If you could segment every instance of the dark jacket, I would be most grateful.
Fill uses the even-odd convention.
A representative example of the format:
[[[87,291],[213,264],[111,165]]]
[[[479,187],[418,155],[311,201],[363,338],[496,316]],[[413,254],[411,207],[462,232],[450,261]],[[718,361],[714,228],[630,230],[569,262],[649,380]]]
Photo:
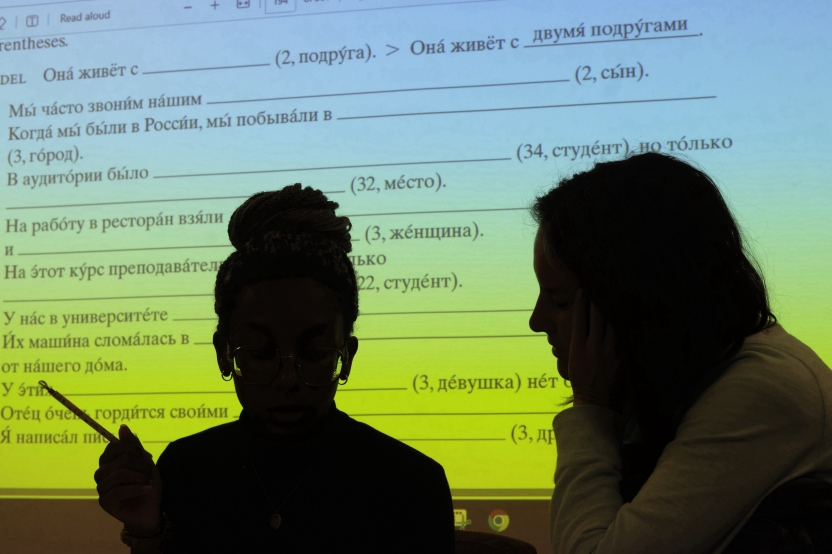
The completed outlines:
[[[172,535],[163,545],[164,552],[275,552],[330,553],[347,552],[452,553],[454,548],[453,508],[449,487],[442,466],[425,455],[337,410],[333,404],[325,431],[302,444],[284,444],[259,438],[252,430],[245,410],[237,420],[170,443],[157,462],[163,481],[163,511],[172,523]],[[282,518],[279,529],[271,529],[270,522],[276,508]]]

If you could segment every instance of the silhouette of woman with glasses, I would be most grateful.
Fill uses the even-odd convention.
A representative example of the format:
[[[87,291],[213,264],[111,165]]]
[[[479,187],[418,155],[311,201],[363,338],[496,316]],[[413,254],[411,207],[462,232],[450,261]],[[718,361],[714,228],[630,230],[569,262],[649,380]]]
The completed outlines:
[[[235,250],[220,267],[215,285],[215,310],[219,322],[213,341],[222,378],[232,381],[243,409],[238,420],[171,442],[155,465],[126,425],[119,430],[120,442],[107,445],[95,474],[101,507],[125,524],[122,540],[138,552],[454,552],[453,507],[443,467],[426,456],[339,411],[333,401],[337,390],[350,376],[360,341],[351,333],[358,314],[358,294],[355,272],[347,254],[351,251],[349,218],[334,215],[338,206],[319,191],[296,184],[278,191],[255,194],[235,211],[229,223],[229,236]]]

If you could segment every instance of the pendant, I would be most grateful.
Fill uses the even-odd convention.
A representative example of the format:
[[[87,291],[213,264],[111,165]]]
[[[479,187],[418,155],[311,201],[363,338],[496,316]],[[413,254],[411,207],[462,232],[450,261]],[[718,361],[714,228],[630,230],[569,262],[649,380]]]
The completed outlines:
[[[275,513],[271,516],[270,525],[272,529],[277,529],[280,527],[281,523],[281,517],[279,514]]]

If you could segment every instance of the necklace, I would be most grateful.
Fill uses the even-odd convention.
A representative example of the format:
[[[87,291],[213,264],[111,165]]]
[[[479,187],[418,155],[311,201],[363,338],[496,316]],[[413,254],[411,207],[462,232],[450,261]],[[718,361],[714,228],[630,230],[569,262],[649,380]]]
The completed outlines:
[[[276,509],[262,482],[256,468],[253,462],[250,459],[249,462],[253,470],[259,484],[271,507],[272,507],[273,513],[270,519],[270,527],[277,530],[280,526],[282,521],[279,511],[292,495],[301,483],[307,477],[313,467],[311,465],[301,479],[296,483],[294,487],[279,506]]]

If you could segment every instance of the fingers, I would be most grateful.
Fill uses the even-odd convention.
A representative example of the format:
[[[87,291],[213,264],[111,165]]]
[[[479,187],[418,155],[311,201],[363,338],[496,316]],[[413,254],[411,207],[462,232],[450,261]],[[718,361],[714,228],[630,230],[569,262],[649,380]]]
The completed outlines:
[[[94,480],[98,483],[103,482],[109,475],[118,470],[125,469],[135,471],[143,474],[150,478],[153,474],[154,464],[145,457],[132,454],[125,453],[98,468],[94,474]]]
[[[112,442],[108,444],[99,459],[99,466],[105,465],[114,459],[124,454],[131,454],[150,459],[152,456],[144,450],[137,436],[132,433],[126,425],[122,425],[118,432],[120,441],[116,442]]]
[[[572,329],[570,345],[570,353],[575,349],[582,348],[586,341],[586,336],[585,332],[587,323],[586,318],[585,301],[582,289],[577,290],[573,304],[572,313]]]
[[[614,356],[615,352],[615,337],[612,327],[604,318],[598,306],[585,296],[581,288],[576,294],[573,311],[572,334],[570,348],[584,348],[588,351],[596,351],[600,350]],[[586,320],[589,313],[589,321]]]
[[[152,486],[145,484],[131,484],[113,487],[105,494],[99,496],[99,503],[106,511],[111,512],[113,508],[120,506],[124,502],[131,499],[141,497],[148,495],[152,492]]]
[[[120,441],[129,442],[135,444],[141,447],[141,443],[136,435],[132,433],[132,432],[127,425],[122,424],[118,431]]]
[[[99,467],[102,467],[117,458],[123,455],[130,455],[139,458],[144,457],[145,452],[141,447],[129,442],[120,441],[118,442],[108,444],[99,459]]]
[[[128,469],[118,469],[111,473],[98,484],[97,489],[100,498],[105,496],[113,489],[117,487],[132,485],[151,485],[151,478],[144,473]]]
[[[590,303],[589,313],[590,311],[589,332],[587,342],[592,343],[593,346],[599,346],[603,343],[606,324],[600,313],[600,311],[596,304],[587,299],[586,302]]]

